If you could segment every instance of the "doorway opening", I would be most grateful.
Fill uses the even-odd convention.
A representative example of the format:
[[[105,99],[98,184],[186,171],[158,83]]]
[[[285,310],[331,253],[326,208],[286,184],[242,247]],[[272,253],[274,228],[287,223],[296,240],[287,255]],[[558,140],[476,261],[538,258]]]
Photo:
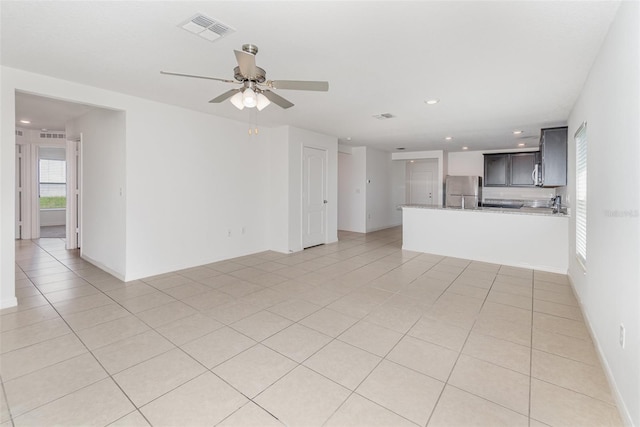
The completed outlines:
[[[65,148],[59,147],[40,147],[38,159],[38,203],[40,230],[40,238],[66,238],[67,198],[67,191],[66,152]]]
[[[408,204],[417,205],[437,205],[439,200],[438,181],[438,176],[439,172],[437,159],[426,159],[424,160],[411,160],[407,162],[406,175],[406,200]]]

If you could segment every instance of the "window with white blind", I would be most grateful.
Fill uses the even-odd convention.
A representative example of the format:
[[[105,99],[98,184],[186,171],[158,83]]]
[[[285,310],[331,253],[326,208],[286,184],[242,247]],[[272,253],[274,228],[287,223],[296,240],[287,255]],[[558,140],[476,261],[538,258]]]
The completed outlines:
[[[575,134],[576,152],[576,205],[575,209],[576,221],[576,255],[583,268],[586,270],[587,250],[587,128],[586,123],[583,123]]]

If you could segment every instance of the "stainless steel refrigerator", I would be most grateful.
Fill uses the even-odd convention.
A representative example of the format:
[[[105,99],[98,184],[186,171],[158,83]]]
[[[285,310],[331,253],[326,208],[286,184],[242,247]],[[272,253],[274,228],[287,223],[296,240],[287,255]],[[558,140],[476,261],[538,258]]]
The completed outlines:
[[[482,202],[482,178],[478,176],[455,176],[447,175],[445,183],[445,206],[448,208],[471,209],[478,208]]]

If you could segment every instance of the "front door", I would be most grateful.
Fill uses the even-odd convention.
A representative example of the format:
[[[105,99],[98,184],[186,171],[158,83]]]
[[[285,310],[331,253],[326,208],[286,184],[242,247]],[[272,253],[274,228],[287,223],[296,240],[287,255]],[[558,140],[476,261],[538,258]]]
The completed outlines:
[[[302,239],[304,248],[326,243],[326,213],[327,197],[326,193],[327,161],[327,150],[305,147],[303,149],[303,187],[302,191],[303,211],[303,228]]]

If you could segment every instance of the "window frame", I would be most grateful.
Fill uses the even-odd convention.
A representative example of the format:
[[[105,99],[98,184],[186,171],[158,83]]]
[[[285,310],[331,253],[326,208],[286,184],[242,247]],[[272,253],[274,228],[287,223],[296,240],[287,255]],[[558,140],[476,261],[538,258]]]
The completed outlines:
[[[576,243],[575,247],[576,257],[579,263],[585,272],[587,268],[587,234],[588,180],[588,150],[587,123],[583,122],[574,135],[574,139],[576,146],[575,206],[575,236]]]

